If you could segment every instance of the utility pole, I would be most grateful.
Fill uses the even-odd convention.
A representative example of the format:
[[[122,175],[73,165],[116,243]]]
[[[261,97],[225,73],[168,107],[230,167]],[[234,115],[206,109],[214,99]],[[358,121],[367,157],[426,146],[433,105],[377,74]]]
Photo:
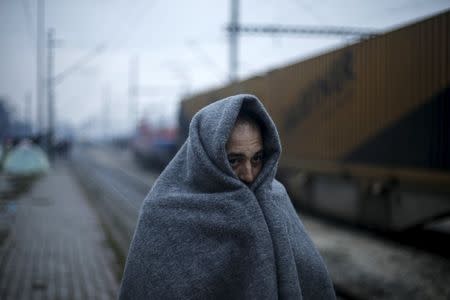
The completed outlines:
[[[31,99],[32,101],[31,93],[29,90],[25,95],[23,113],[23,121],[31,127],[32,127],[33,119],[32,121],[31,106]]]
[[[48,31],[47,44],[47,52],[48,56],[47,59],[47,87],[48,109],[48,134],[47,139],[48,153],[51,160],[53,160],[54,156],[54,127],[55,119],[54,100],[53,77],[54,53],[55,42],[54,37],[54,29],[50,28]]]
[[[129,99],[129,115],[132,131],[137,124],[138,119],[139,93],[139,67],[138,56],[134,56],[130,58],[129,67],[128,93]]]
[[[36,122],[37,120],[36,129],[37,133],[40,134],[43,132],[44,124],[44,116],[43,112],[44,108],[44,84],[45,86],[43,75],[45,67],[44,60],[44,54],[45,32],[45,0],[36,0],[36,8],[37,14],[36,21],[36,52],[37,50],[36,59]]]
[[[102,111],[103,121],[103,137],[106,142],[109,136],[108,132],[110,129],[110,100],[111,96],[110,89],[110,85],[106,84],[103,89],[103,107]]]
[[[237,79],[238,69],[238,39],[239,17],[239,0],[231,0],[231,17],[229,27],[229,68],[229,80],[232,82]]]

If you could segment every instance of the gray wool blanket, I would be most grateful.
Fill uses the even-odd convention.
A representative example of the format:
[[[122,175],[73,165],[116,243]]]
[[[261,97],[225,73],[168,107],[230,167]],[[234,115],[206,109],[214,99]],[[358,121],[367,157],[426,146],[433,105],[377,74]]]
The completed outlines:
[[[274,179],[281,150],[280,142],[275,125],[259,100],[253,95],[237,95],[210,104],[197,113],[191,121],[188,138],[174,158],[158,178],[143,204],[128,256],[120,290],[120,299],[335,299],[334,290],[324,263],[305,230],[282,184]],[[249,187],[237,178],[228,162],[225,147],[229,135],[239,112],[243,107],[256,115],[262,125],[265,158],[263,168],[253,183]]]

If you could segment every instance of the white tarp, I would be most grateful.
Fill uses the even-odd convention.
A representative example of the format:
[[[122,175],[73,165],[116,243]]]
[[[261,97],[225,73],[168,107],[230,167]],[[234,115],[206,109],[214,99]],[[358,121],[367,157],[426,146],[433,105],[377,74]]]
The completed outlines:
[[[37,146],[27,143],[22,143],[10,151],[7,155],[5,159],[4,164],[3,171],[8,174],[22,176],[35,175],[47,172],[49,169],[49,162],[47,157],[45,153]]]

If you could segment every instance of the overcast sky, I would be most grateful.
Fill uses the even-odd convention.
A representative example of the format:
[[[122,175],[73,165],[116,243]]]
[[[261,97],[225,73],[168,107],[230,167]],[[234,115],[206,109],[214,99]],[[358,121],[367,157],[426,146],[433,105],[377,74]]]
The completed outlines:
[[[108,89],[110,97],[110,132],[126,131],[130,125],[128,97],[128,79],[129,67],[132,57],[137,57],[139,83],[141,90],[138,110],[140,115],[154,122],[163,119],[174,120],[177,104],[182,93],[194,93],[226,84],[228,76],[228,40],[225,29],[230,17],[230,0],[165,1],[157,0],[46,0],[46,28],[54,28],[58,46],[55,50],[55,74],[62,72],[101,43],[106,43],[106,49],[79,70],[66,77],[55,89],[56,110],[58,124],[66,123],[76,126],[101,123],[101,114]],[[344,0],[340,1],[288,0],[240,0],[240,20],[241,24],[324,25],[362,27],[385,31],[450,8],[450,0]],[[35,114],[36,60],[36,0],[0,0],[0,96],[5,97],[16,110],[18,117],[23,117],[25,98],[27,91],[32,95],[33,114]],[[331,37],[244,36],[239,37],[239,78],[246,78],[268,70],[291,63],[344,44],[346,39]]]

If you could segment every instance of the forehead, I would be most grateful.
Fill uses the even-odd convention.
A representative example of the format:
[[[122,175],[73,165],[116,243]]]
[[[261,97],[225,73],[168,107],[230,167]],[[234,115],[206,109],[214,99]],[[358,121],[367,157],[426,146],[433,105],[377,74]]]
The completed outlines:
[[[262,149],[263,145],[261,130],[255,125],[247,123],[239,123],[234,126],[227,143],[226,148],[227,152],[256,152]]]

